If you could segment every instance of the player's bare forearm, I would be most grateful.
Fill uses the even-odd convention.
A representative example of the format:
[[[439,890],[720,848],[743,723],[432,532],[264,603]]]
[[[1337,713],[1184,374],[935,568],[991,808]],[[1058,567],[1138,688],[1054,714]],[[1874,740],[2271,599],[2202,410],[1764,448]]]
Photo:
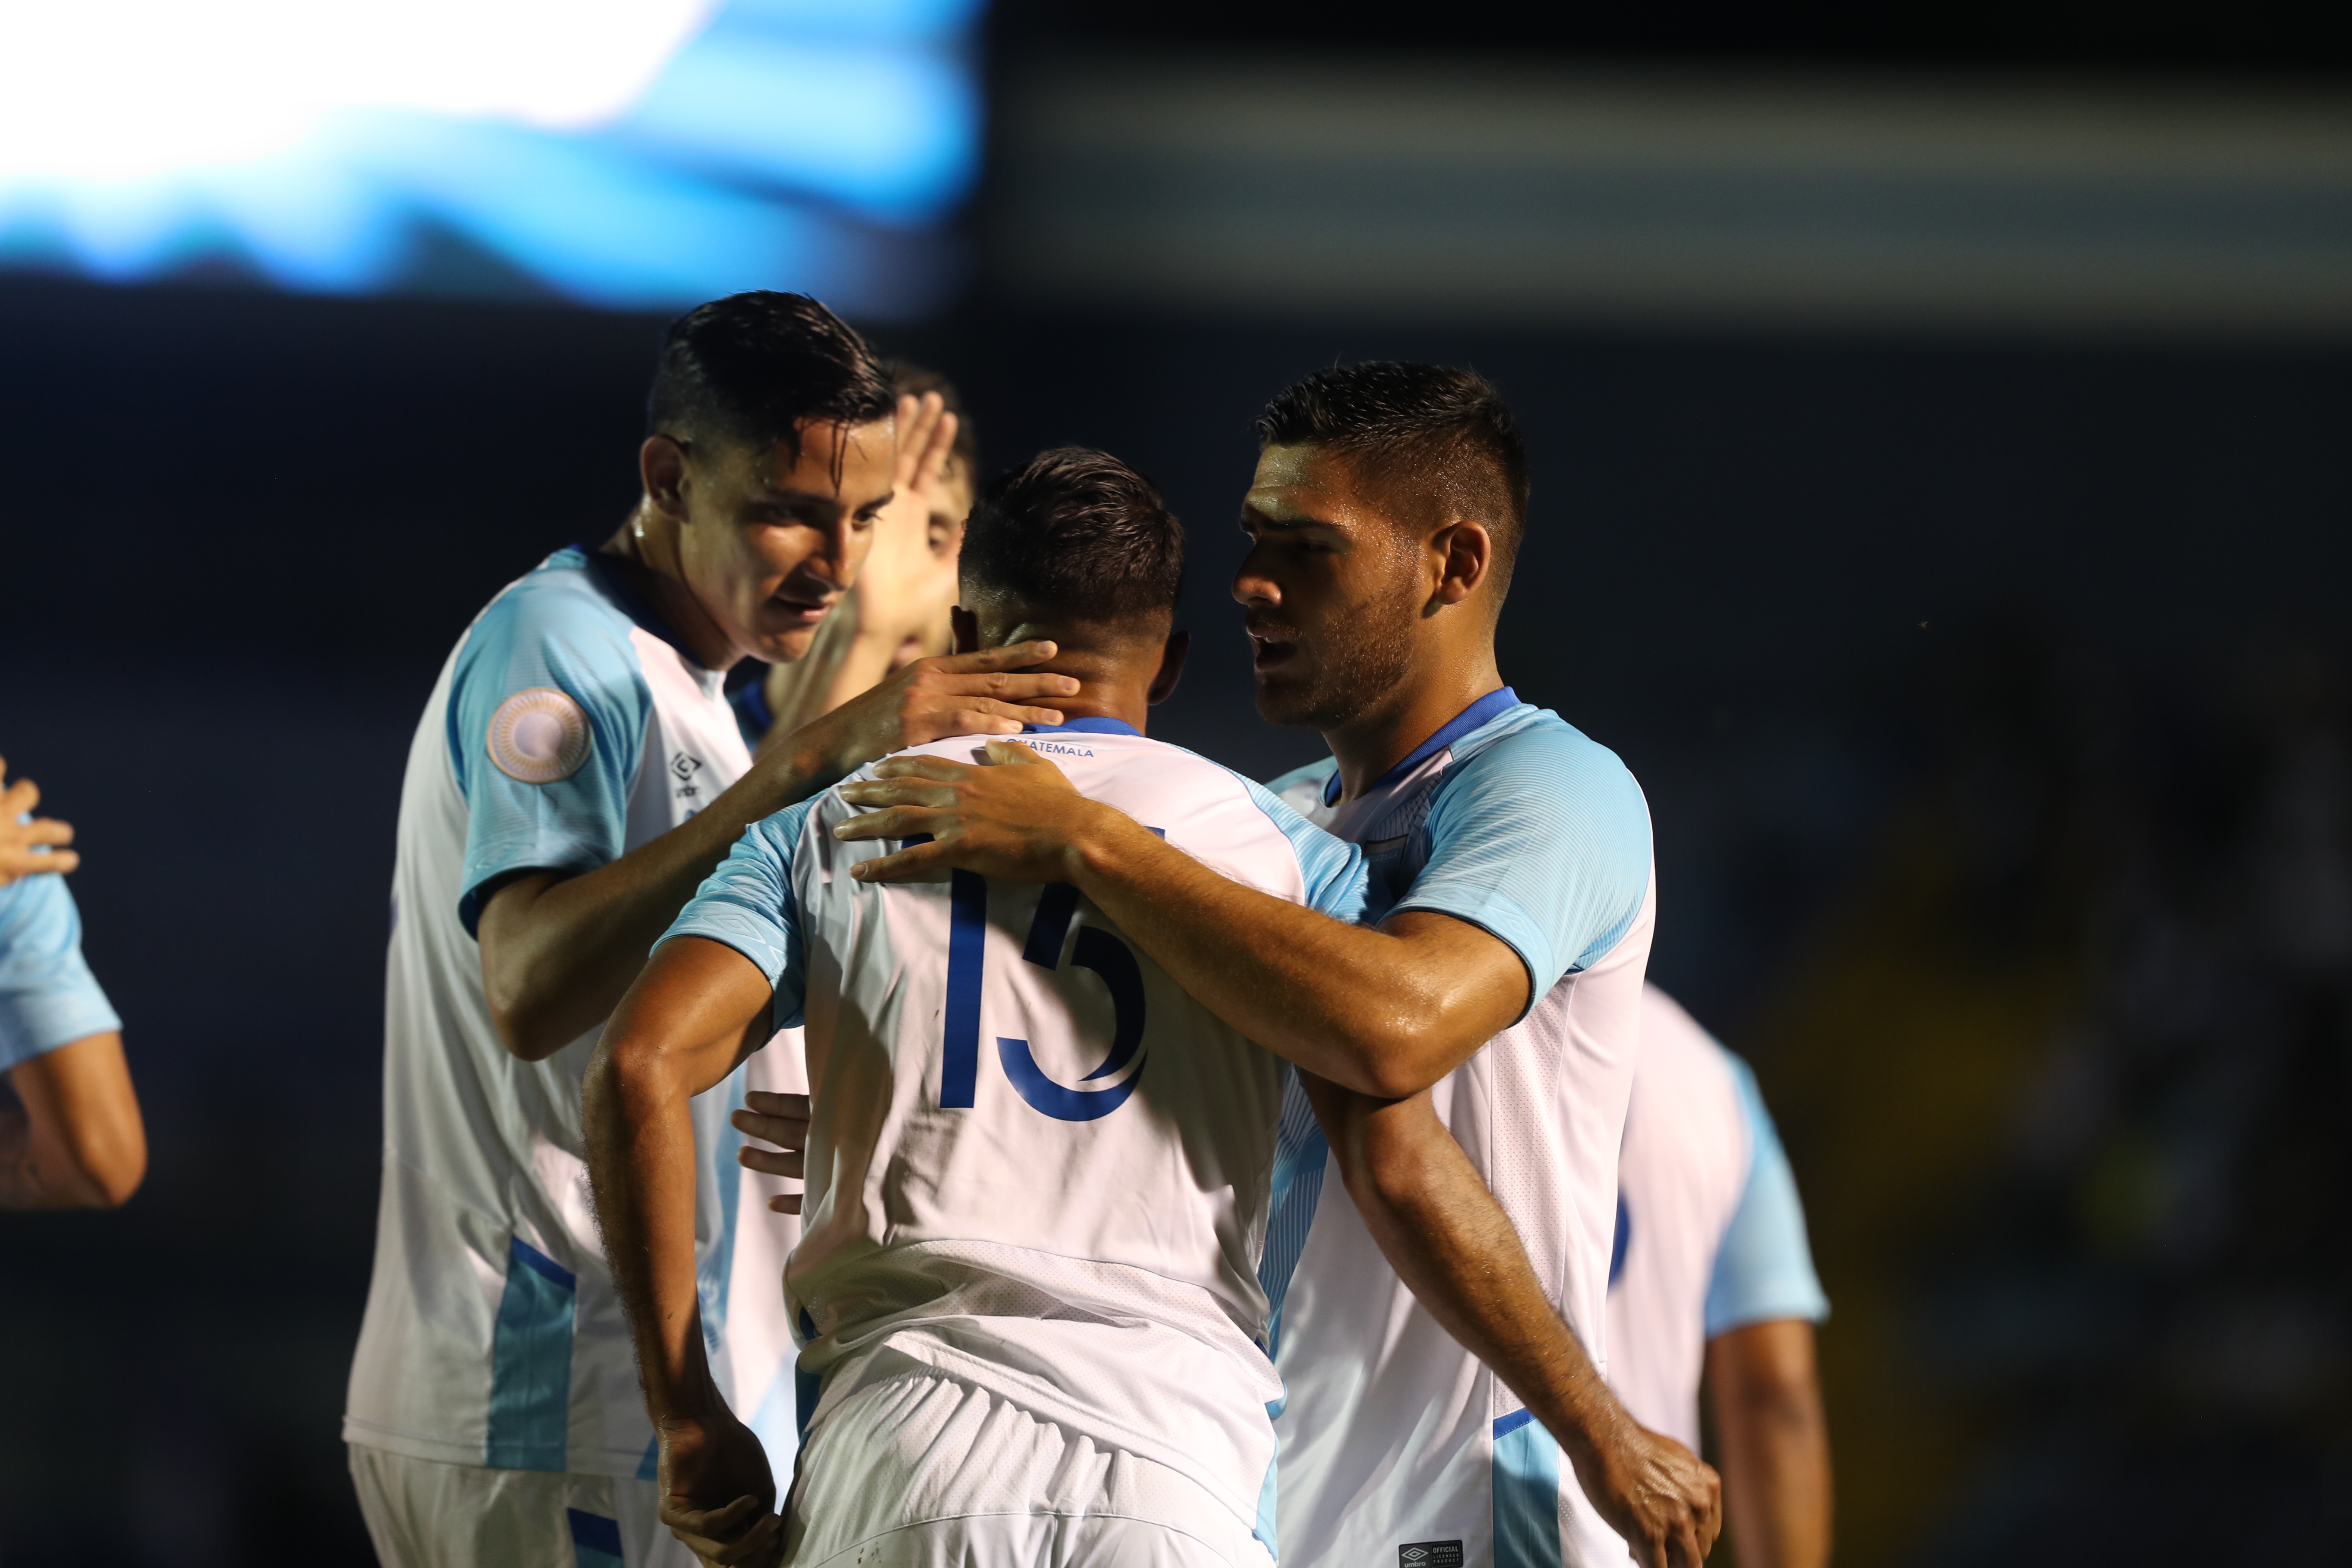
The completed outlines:
[[[143,1179],[147,1157],[143,1123],[117,1032],[84,1037],[16,1065],[7,1072],[7,1092],[0,1095],[0,1209],[111,1208],[125,1203]]]
[[[1815,1367],[1813,1325],[1801,1319],[1769,1321],[1728,1331],[1709,1342],[1706,1363],[1725,1483],[1726,1511],[1740,1563],[1756,1568],[1822,1568],[1829,1562],[1832,1535],[1832,1480],[1825,1420]]]
[[[1067,694],[1076,684],[1066,677],[1010,673],[1053,654],[1052,643],[1032,643],[911,665],[856,701],[807,725],[760,756],[751,770],[687,821],[604,866],[573,877],[545,869],[523,872],[492,890],[478,923],[486,992],[493,1025],[509,1049],[523,1060],[540,1060],[561,1049],[607,1016],[677,913],[751,825],[823,789],[866,763],[899,748],[953,733],[1017,731],[1024,721],[1058,721],[1059,710],[1022,706],[1026,697]]]
[[[607,1260],[631,1326],[649,1412],[658,1428],[667,1420],[706,1418],[724,1408],[704,1359],[695,1265],[697,1160],[689,1100],[724,1079],[739,1058],[763,1039],[772,994],[763,973],[733,950],[702,938],[682,938],[663,945],[617,1009],[588,1068],[583,1089],[583,1118],[590,1177]]]
[[[844,799],[872,810],[835,829],[844,839],[900,838],[928,833],[934,841],[861,863],[852,873],[866,880],[906,879],[953,867],[1011,881],[1072,881],[1192,995],[1234,1027],[1300,1068],[1363,1093],[1394,1099],[1424,1090],[1520,1015],[1528,999],[1528,971],[1510,947],[1475,926],[1433,911],[1403,911],[1374,930],[1350,925],[1223,878],[1115,809],[1078,795],[1060,772],[1023,746],[991,742],[988,754],[1006,765],[973,767],[926,756],[886,763],[876,781],[844,786]]]
[[[1625,1411],[1546,1295],[1514,1226],[1424,1094],[1392,1101],[1377,1100],[1303,1074],[1302,1080],[1338,1160],[1349,1195],[1390,1264],[1434,1320],[1499,1377],[1559,1441],[1592,1503],[1626,1540],[1637,1562],[1663,1568],[1697,1568],[1720,1526],[1717,1484],[1712,1471],[1680,1446],[1641,1428]]]

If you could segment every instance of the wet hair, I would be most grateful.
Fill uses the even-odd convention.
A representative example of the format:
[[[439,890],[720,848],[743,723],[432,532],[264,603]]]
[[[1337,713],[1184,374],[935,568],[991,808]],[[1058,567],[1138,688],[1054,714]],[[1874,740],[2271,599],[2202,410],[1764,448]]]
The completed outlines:
[[[824,304],[804,295],[765,290],[734,294],[699,306],[671,323],[666,334],[647,405],[647,433],[709,444],[783,445],[797,458],[802,423],[815,420],[847,426],[892,417],[897,394],[865,340]]]
[[[882,369],[892,384],[895,395],[919,396],[933,391],[940,395],[946,411],[958,416],[958,428],[951,448],[954,469],[971,488],[977,489],[981,468],[981,453],[972,419],[956,386],[941,373],[898,359],[884,360]]]
[[[1406,362],[1370,362],[1316,371],[1278,394],[1258,416],[1255,427],[1261,446],[1317,446],[1353,458],[1368,479],[1395,499],[1483,521],[1494,536],[1499,585],[1507,586],[1525,526],[1528,492],[1527,455],[1512,413],[1496,388],[1474,370]]]
[[[1097,623],[1173,611],[1183,574],[1183,527],[1149,479],[1109,454],[1074,446],[1044,451],[1018,470],[992,481],[979,497],[966,528],[959,574],[967,593],[1002,595],[1024,606]]]

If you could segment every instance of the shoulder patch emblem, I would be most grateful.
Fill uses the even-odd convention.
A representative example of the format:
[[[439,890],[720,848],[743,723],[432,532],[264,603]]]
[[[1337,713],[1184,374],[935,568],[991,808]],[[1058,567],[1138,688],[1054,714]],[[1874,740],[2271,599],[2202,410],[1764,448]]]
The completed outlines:
[[[490,719],[486,747],[490,760],[503,773],[519,782],[533,784],[551,784],[572,775],[584,763],[592,749],[591,731],[582,708],[562,690],[541,687],[516,692],[500,704]]]

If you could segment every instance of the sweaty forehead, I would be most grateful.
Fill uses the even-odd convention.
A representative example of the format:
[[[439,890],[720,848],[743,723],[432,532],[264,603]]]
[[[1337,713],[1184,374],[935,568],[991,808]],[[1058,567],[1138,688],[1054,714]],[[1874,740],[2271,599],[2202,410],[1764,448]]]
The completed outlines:
[[[1262,450],[1254,480],[1244,504],[1274,523],[1311,520],[1341,527],[1375,525],[1392,529],[1400,526],[1390,487],[1381,485],[1360,458],[1322,446],[1270,446]]]

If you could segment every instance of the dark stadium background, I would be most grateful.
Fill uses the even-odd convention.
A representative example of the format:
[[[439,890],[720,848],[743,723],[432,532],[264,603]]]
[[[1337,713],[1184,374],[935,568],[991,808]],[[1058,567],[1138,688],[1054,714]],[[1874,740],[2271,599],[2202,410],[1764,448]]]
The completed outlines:
[[[1755,1064],[1790,1146],[1835,1314],[1822,1339],[1846,1563],[2331,1560],[2352,1522],[2352,354],[2346,339],[1639,325],[1535,328],[1055,305],[1002,287],[985,264],[947,318],[877,335],[961,383],[993,460],[1064,440],[1107,446],[1156,475],[1194,533],[1185,616],[1203,644],[1156,731],[1251,771],[1307,760],[1313,739],[1257,725],[1226,581],[1256,405],[1292,375],[1341,355],[1470,362],[1501,384],[1533,437],[1537,515],[1505,626],[1506,678],[1623,753],[1649,790],[1664,906],[1652,973]],[[640,396],[659,321],[546,304],[295,299],[217,281],[126,290],[20,276],[0,279],[0,752],[80,828],[89,952],[122,1013],[154,1151],[147,1185],[124,1214],[0,1219],[0,1565],[366,1562],[336,1427],[374,1228],[383,938],[401,759],[440,659],[488,595],[559,543],[603,537],[632,501]],[[1513,22],[1433,40],[1423,17],[1281,3],[1127,11],[1030,1],[992,24],[998,79],[1055,49],[1464,48],[1648,61],[1973,64],[2342,83],[2349,59],[2283,6],[2109,12],[2074,4],[1731,20],[1692,7]]]

